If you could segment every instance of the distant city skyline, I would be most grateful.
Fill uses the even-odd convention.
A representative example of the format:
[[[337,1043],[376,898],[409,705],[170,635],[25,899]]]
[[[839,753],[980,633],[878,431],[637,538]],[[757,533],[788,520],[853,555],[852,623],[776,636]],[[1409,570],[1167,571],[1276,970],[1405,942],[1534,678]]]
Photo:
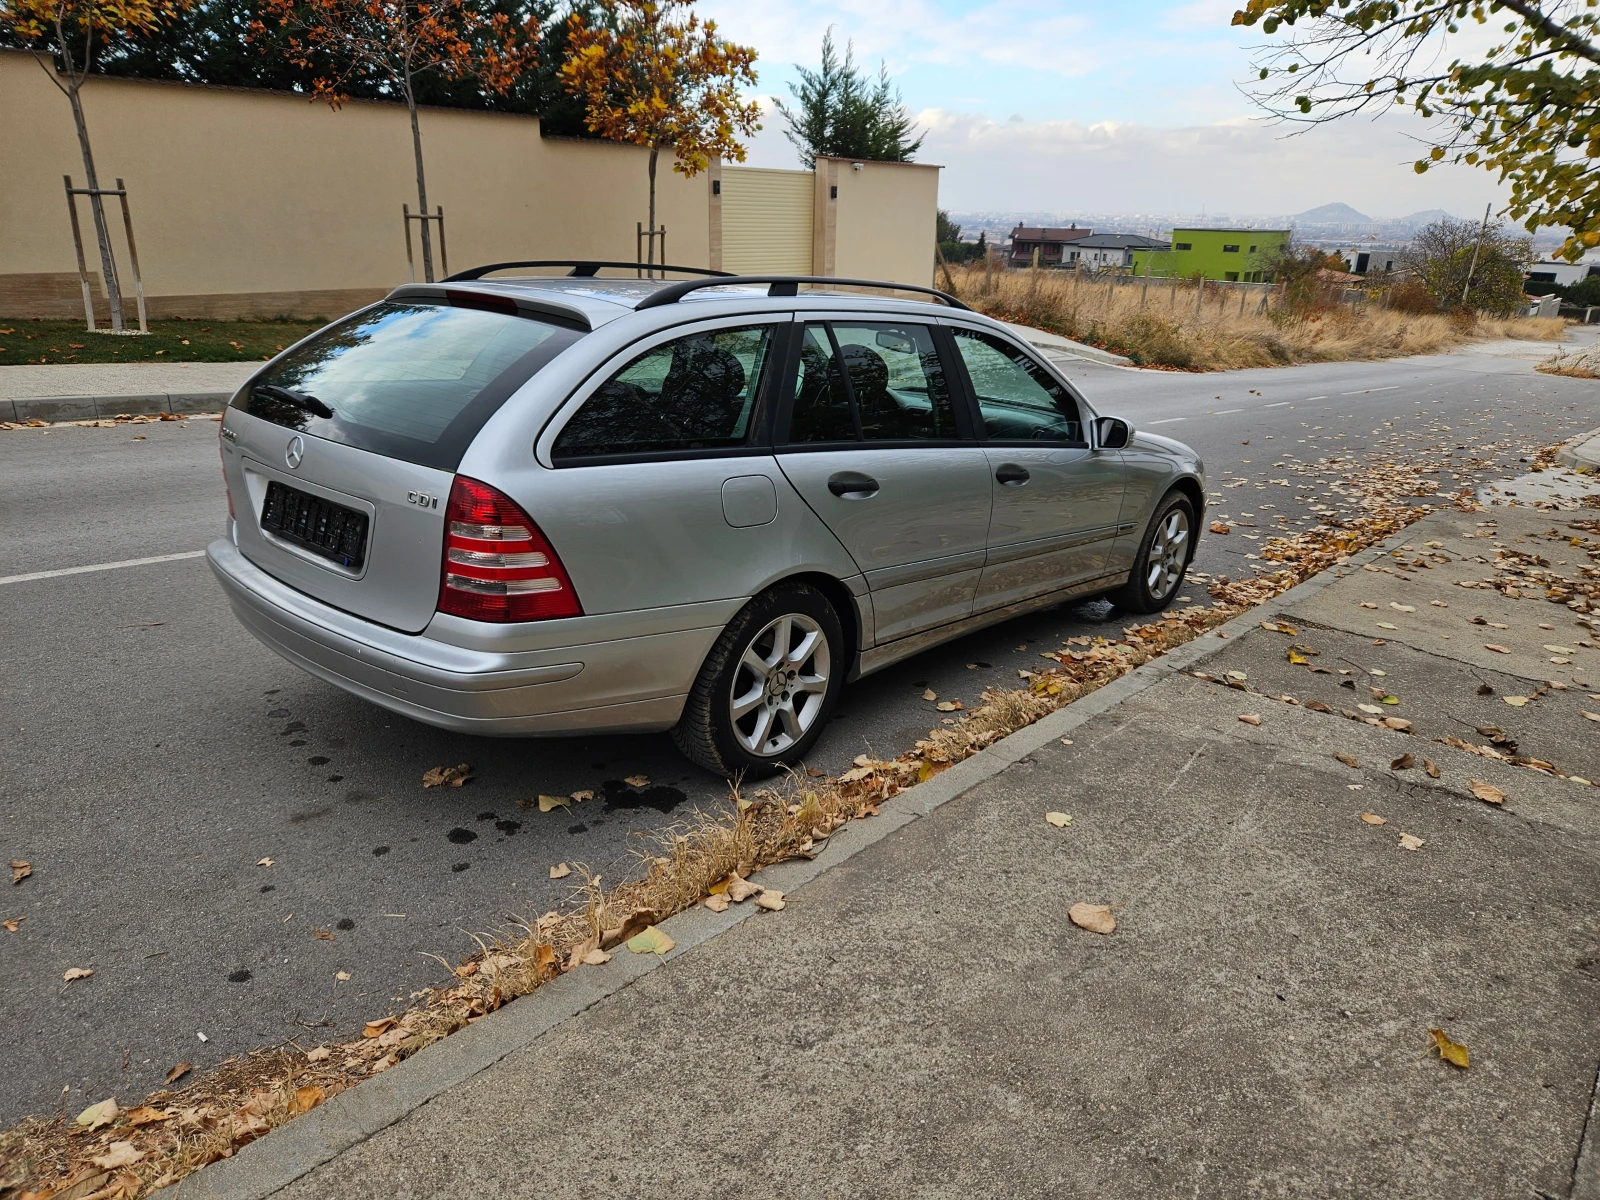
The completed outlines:
[[[770,0],[758,6],[701,0],[701,11],[716,19],[723,35],[757,47],[765,127],[750,144],[750,166],[799,166],[772,100],[787,98],[795,63],[815,67],[823,32],[831,26],[838,41],[854,40],[859,65],[873,73],[883,60],[926,138],[917,160],[942,165],[940,203],[946,209],[1200,213],[1297,213],[1336,199],[1381,218],[1437,208],[1480,217],[1485,203],[1503,204],[1508,194],[1488,171],[1442,166],[1418,176],[1410,164],[1422,154],[1423,123],[1403,112],[1353,119],[1298,134],[1264,120],[1238,85],[1250,75],[1250,49],[1263,35],[1228,25],[1237,0],[1131,0],[1114,6],[1074,0]]]

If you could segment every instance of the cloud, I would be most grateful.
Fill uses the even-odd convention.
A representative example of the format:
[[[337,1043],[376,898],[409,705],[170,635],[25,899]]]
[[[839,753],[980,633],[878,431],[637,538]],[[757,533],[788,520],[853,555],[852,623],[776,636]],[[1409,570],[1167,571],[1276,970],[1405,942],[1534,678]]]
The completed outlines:
[[[1438,169],[1418,177],[1410,166],[1419,153],[1403,121],[1339,123],[1290,137],[1286,128],[1245,116],[1173,129],[1113,120],[1085,125],[1074,121],[1003,122],[979,115],[926,108],[916,118],[928,134],[920,159],[944,164],[940,203],[951,208],[1068,211],[1291,213],[1340,199],[1366,212],[1398,215],[1435,205],[1465,212],[1503,195],[1492,175],[1467,168]]]

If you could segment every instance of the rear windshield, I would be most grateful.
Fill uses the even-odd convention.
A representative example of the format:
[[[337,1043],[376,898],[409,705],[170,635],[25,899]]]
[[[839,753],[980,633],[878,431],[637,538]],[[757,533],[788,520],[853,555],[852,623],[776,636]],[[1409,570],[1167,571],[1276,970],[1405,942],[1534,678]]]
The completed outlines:
[[[329,326],[273,363],[234,400],[234,407],[288,428],[426,466],[454,471],[475,434],[518,387],[583,334],[579,330],[539,319],[424,301],[384,302]]]

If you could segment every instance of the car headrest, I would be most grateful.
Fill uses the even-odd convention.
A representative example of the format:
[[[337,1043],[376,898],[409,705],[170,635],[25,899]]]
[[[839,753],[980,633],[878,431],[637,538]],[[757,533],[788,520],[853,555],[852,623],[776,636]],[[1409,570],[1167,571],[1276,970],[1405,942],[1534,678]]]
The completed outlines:
[[[847,344],[840,347],[839,354],[853,390],[859,401],[887,394],[889,370],[884,358],[870,347],[857,344]]]

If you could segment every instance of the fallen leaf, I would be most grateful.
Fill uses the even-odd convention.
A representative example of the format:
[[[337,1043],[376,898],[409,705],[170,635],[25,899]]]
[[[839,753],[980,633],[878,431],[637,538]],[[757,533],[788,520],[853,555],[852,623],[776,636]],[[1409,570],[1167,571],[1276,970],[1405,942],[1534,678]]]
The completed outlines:
[[[769,911],[781,911],[786,905],[783,893],[772,889],[763,889],[755,898],[756,907]]]
[[[581,803],[590,800],[594,798],[594,792],[591,790],[581,790],[571,793],[571,797],[574,802]]]
[[[1064,828],[1070,825],[1073,819],[1069,814],[1057,811],[1046,812],[1044,820],[1050,825],[1057,828]]]
[[[596,966],[605,964],[611,960],[611,954],[597,947],[589,950],[585,953],[581,961],[586,965]]]
[[[75,1119],[77,1124],[91,1131],[109,1123],[117,1117],[119,1110],[114,1097],[85,1108]]]
[[[331,1057],[331,1049],[326,1046],[320,1046],[306,1053],[307,1061],[314,1062],[325,1061]]]
[[[109,1147],[107,1153],[96,1157],[91,1160],[94,1165],[105,1170],[114,1170],[133,1165],[143,1160],[145,1156],[129,1141],[114,1141]]]
[[[1216,534],[1225,535],[1230,533],[1231,527],[1223,522],[1217,521],[1211,523],[1209,527],[1211,532]]]
[[[10,860],[9,865],[12,870],[12,881],[13,885],[19,884],[33,873],[31,865],[27,860]]]
[[[1418,851],[1425,843],[1423,840],[1407,833],[1402,833],[1399,842],[1400,848],[1410,851]]]
[[[1495,644],[1485,644],[1484,648],[1497,653],[1506,654],[1510,653],[1509,649],[1503,646]]]
[[[331,931],[324,929],[313,927],[313,937],[318,940],[335,941],[336,937]]]
[[[572,801],[570,797],[539,794],[538,799],[538,806],[541,813],[548,813],[560,809],[570,807]]]
[[[640,954],[649,953],[663,955],[673,949],[676,943],[656,926],[653,925],[640,933],[627,940],[626,945],[631,952]]]
[[[1431,1048],[1438,1052],[1440,1059],[1464,1070],[1469,1068],[1470,1060],[1468,1048],[1463,1044],[1453,1041],[1442,1029],[1430,1028],[1428,1032],[1435,1045]]]
[[[741,877],[736,875],[729,881],[726,893],[731,900],[737,903],[745,900],[758,893],[761,889],[756,885],[750,883]]]
[[[1542,648],[1554,654],[1573,655],[1577,652],[1570,648],[1551,644],[1547,644]]]
[[[14,933],[18,931],[22,921],[26,919],[26,913],[15,918],[11,918],[0,921],[0,926],[2,926],[9,932]]]
[[[1489,783],[1476,779],[1470,779],[1470,788],[1475,797],[1488,803],[1499,805],[1506,799],[1507,793]]]
[[[1312,711],[1324,713],[1330,713],[1333,711],[1331,707],[1320,701],[1316,700],[1309,700],[1304,702],[1304,707]]]
[[[1409,613],[1414,613],[1416,610],[1415,606],[1407,605],[1396,602],[1389,602],[1389,607],[1398,611]]]
[[[1441,771],[1437,764],[1430,760],[1425,758],[1423,762],[1425,773],[1432,778],[1437,779],[1441,777]]]
[[[1382,724],[1387,728],[1394,731],[1403,732],[1410,732],[1412,728],[1412,722],[1405,719],[1391,716],[1382,719]]]
[[[369,1038],[377,1038],[390,1028],[396,1024],[396,1018],[389,1016],[379,1018],[367,1021],[364,1026],[363,1036]]]
[[[959,711],[963,708],[961,701],[957,700],[939,701],[935,706],[938,711],[945,712]]]
[[[1380,715],[1383,711],[1381,706],[1367,703],[1358,703],[1357,708],[1361,711],[1373,715]]]
[[[1254,726],[1258,726],[1262,724],[1261,717],[1257,714],[1240,714],[1237,719],[1241,722]]]
[[[1530,698],[1526,696],[1517,695],[1501,697],[1502,701],[1509,706],[1518,707],[1524,706],[1528,703]]]
[[[654,926],[662,919],[656,910],[649,908],[640,908],[629,914],[620,927],[617,936],[616,941],[627,941],[639,933]]]
[[[1373,676],[1379,677],[1383,677],[1387,674],[1384,670],[1377,668],[1371,668],[1368,673]]]
[[[171,1084],[192,1070],[192,1063],[183,1060],[171,1068],[164,1078],[164,1082],[169,1085]]]
[[[1390,769],[1396,771],[1407,770],[1413,768],[1416,760],[1412,754],[1406,753],[1394,759],[1390,765]]]
[[[571,874],[571,869],[566,862],[562,862],[549,869],[549,879],[556,880],[564,878]]]
[[[124,1113],[127,1124],[132,1127],[137,1127],[170,1119],[175,1114],[171,1111],[164,1111],[148,1105],[141,1105]]]
[[[91,968],[76,968],[71,968],[64,972],[63,976],[63,980],[68,983],[80,979],[92,976],[95,971]]]
[[[724,912],[730,906],[730,902],[725,892],[707,896],[703,902],[704,906],[714,912]]]
[[[1492,686],[1482,682],[1476,690],[1476,695],[1489,695],[1493,694],[1495,689]]]
[[[319,1085],[312,1084],[302,1086],[296,1089],[291,1104],[291,1112],[297,1115],[308,1111],[320,1104],[326,1097],[324,1090]]]
[[[1091,932],[1104,935],[1112,933],[1116,927],[1116,922],[1110,906],[1078,902],[1071,906],[1068,913],[1069,920],[1074,924]]]
[[[470,779],[472,769],[469,764],[463,763],[453,767],[436,767],[425,772],[422,778],[423,786],[427,788],[446,785],[458,788]]]
[[[1596,722],[1600,722],[1600,713],[1591,712],[1586,710],[1581,710],[1581,715],[1585,718]]]
[[[1395,630],[1398,628],[1394,624],[1380,621],[1376,623],[1378,628],[1388,630]]]
[[[923,692],[923,699],[930,702],[937,700],[938,697],[936,692],[933,689],[929,688]]]
[[[1401,703],[1400,699],[1396,696],[1392,694],[1385,694],[1380,698],[1380,703],[1388,705],[1397,705]]]
[[[1368,602],[1360,602],[1360,607],[1368,609],[1375,609],[1378,607],[1376,603]]]
[[[1286,656],[1289,663],[1296,665],[1306,665],[1310,663],[1310,659],[1291,648],[1287,652]]]
[[[1334,757],[1340,762],[1352,768],[1359,769],[1361,764],[1354,756],[1340,752],[1335,752]]]
[[[259,866],[270,867],[274,866],[275,864],[274,860],[269,857],[262,857],[255,865]]]
[[[1387,819],[1378,815],[1368,812],[1363,812],[1359,814],[1361,820],[1369,825],[1380,826],[1387,824]]]
[[[641,774],[636,774],[625,777],[624,782],[629,786],[635,788],[643,788],[650,785],[650,781],[648,776]]]

